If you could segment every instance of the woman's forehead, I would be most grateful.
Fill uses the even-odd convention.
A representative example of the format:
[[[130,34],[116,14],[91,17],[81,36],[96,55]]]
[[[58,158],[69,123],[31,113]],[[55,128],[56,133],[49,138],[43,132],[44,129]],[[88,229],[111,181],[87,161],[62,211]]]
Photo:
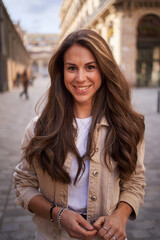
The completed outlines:
[[[68,49],[67,50],[64,55],[64,62],[73,61],[79,61],[77,60],[86,61],[96,61],[96,60],[94,56],[91,51],[87,48],[77,44],[76,44],[72,46]]]

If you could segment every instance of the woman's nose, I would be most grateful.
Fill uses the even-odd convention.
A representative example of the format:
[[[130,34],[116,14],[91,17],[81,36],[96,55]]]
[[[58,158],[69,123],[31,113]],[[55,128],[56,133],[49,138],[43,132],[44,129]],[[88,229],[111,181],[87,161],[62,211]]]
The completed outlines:
[[[76,80],[80,82],[82,82],[86,80],[86,72],[83,70],[79,70],[77,73]]]

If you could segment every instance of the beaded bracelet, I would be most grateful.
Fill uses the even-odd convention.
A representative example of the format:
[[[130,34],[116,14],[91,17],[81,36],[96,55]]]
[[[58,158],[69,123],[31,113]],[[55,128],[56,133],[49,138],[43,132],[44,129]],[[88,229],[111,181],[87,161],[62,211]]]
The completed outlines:
[[[57,216],[58,227],[60,231],[61,230],[63,229],[63,228],[61,224],[61,217],[63,213],[67,208],[62,208],[59,212]]]

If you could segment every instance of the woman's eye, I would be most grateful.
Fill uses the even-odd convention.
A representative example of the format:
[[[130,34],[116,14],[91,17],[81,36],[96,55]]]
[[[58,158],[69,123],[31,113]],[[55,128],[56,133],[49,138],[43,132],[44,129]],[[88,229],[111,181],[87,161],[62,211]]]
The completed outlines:
[[[95,68],[95,66],[93,65],[88,65],[87,69],[88,68],[90,70]]]
[[[77,67],[71,66],[67,68],[69,69],[68,70],[74,71],[76,68]]]

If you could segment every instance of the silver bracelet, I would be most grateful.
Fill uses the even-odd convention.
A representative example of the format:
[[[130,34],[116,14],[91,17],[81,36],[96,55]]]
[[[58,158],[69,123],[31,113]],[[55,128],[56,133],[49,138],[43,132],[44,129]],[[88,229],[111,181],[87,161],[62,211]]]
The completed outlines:
[[[61,230],[63,229],[63,228],[61,224],[61,217],[64,211],[65,210],[68,208],[62,208],[59,212],[57,216],[58,227],[60,231]]]

